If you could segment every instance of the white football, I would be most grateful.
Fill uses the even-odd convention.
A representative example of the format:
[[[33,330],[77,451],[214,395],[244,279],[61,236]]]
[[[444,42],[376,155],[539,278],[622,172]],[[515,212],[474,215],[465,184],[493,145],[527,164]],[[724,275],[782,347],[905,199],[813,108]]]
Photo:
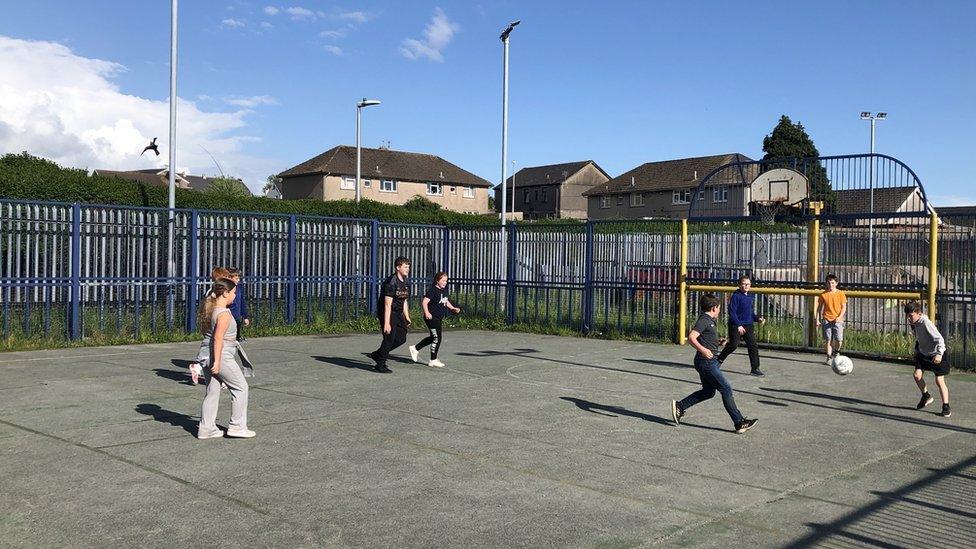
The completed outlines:
[[[831,361],[831,367],[834,372],[839,375],[847,375],[851,373],[853,369],[853,362],[849,357],[838,355]]]

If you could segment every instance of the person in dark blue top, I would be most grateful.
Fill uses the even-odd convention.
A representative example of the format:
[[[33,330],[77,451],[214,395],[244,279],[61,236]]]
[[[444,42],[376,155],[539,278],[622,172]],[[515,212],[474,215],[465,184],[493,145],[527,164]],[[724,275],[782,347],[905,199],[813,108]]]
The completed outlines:
[[[410,346],[409,351],[414,362],[419,362],[419,350],[430,344],[431,359],[427,364],[432,367],[445,367],[444,363],[438,359],[438,354],[442,340],[442,320],[450,312],[459,313],[461,309],[455,306],[450,302],[446,288],[449,276],[444,272],[437,272],[434,277],[434,282],[424,295],[422,302],[425,323],[429,331],[429,335],[422,340],[415,346]]]
[[[751,285],[751,280],[747,275],[739,278],[739,289],[733,293],[728,308],[728,341],[717,358],[720,366],[727,357],[735,351],[740,341],[744,338],[748,351],[752,375],[760,377],[765,376],[760,367],[760,361],[754,328],[756,322],[761,324],[765,323],[765,319],[755,314],[755,295],[750,293]]]
[[[236,297],[230,307],[230,311],[236,322],[238,327],[237,336],[238,341],[244,341],[243,328],[250,326],[250,318],[247,303],[246,289],[241,281],[242,275],[242,271],[237,268],[228,268],[228,272],[230,276],[228,278],[236,284]]]

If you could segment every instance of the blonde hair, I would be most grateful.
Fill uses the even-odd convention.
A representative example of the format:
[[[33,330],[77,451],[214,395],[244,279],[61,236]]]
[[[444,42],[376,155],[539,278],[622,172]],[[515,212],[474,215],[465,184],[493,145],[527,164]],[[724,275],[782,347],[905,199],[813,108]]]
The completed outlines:
[[[208,294],[200,304],[197,315],[197,323],[202,333],[207,334],[212,330],[212,314],[215,307],[217,298],[235,289],[236,285],[232,280],[225,278],[220,278],[214,282]]]

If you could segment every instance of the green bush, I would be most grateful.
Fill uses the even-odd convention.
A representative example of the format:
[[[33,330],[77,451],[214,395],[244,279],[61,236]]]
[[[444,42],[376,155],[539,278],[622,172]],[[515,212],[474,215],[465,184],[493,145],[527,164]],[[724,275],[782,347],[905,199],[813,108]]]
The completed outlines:
[[[168,203],[168,190],[165,186],[148,185],[113,177],[89,176],[86,170],[62,167],[54,162],[25,153],[0,156],[0,198],[18,200],[74,202],[145,207],[166,207]],[[427,207],[409,208],[366,200],[356,203],[352,201],[281,200],[260,197],[237,197],[221,193],[201,192],[176,188],[176,204],[178,208],[187,209],[237,211],[371,219],[390,222],[445,225],[479,225],[497,223],[495,215],[471,215]]]

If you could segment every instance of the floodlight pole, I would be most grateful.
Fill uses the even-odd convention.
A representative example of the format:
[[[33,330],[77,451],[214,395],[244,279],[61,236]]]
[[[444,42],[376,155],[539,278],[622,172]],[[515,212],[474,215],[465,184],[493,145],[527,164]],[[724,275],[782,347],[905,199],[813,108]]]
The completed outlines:
[[[381,101],[375,100],[370,100],[364,97],[361,102],[357,102],[356,119],[356,169],[355,192],[355,201],[358,205],[361,199],[361,112],[364,107],[379,105]]]
[[[177,42],[178,0],[171,0],[171,32],[169,113],[169,156],[168,179],[168,223],[167,280],[166,286],[168,290],[166,303],[167,311],[167,321],[172,321],[175,305],[175,212],[176,164],[177,137],[176,132],[177,96]],[[196,269],[197,265],[191,265],[190,270]],[[191,288],[191,292],[196,291],[195,287]],[[186,314],[195,314],[191,311]]]
[[[875,114],[866,111],[861,113],[860,118],[863,120],[870,120],[871,124],[870,129],[870,147],[869,174],[869,212],[871,216],[869,219],[869,265],[874,265],[874,198],[875,176],[875,164],[876,160],[874,156],[875,150],[875,139],[876,121],[885,119],[887,116],[887,112],[879,112]]]

